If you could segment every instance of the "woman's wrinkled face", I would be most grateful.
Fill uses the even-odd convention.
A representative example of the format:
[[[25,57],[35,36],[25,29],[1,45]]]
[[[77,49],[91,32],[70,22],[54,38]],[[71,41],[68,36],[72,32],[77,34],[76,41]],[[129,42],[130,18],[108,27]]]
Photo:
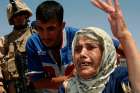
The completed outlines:
[[[77,72],[80,77],[84,79],[88,79],[95,76],[98,72],[100,64],[101,64],[101,60],[102,54],[101,47],[97,41],[95,41],[83,36],[81,36],[78,41],[77,41],[75,46],[74,49],[74,55],[73,57],[74,63],[76,67]]]

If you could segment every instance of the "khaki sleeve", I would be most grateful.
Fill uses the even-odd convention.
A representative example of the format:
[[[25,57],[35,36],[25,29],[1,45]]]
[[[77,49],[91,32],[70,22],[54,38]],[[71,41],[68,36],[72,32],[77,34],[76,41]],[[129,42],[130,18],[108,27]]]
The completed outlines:
[[[4,37],[0,37],[0,79],[2,79],[1,67],[2,59],[4,55],[4,44],[5,40]]]
[[[4,55],[3,52],[4,54],[4,44],[5,40],[4,37],[0,37],[0,64],[1,62],[1,61]]]

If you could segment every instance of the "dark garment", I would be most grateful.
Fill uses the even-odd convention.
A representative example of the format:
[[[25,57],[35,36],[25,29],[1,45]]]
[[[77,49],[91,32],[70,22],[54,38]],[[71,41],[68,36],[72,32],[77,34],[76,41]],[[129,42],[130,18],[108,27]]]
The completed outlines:
[[[123,83],[127,84],[129,82],[128,79],[128,72],[126,67],[120,67],[116,68],[114,72],[111,74],[109,82],[106,84],[106,88],[104,89],[103,93],[124,93],[122,88],[121,83]]]

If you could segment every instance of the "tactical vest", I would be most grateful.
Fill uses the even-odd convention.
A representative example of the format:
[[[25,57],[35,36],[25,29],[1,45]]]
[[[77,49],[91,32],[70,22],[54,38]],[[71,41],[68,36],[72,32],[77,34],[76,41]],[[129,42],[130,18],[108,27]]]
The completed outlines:
[[[21,62],[16,62],[20,60],[16,60],[18,59],[22,59],[20,61],[24,61],[26,63],[25,47],[28,37],[31,36],[32,32],[30,28],[29,27],[25,29],[23,30],[25,31],[13,31],[8,35],[5,36],[4,49],[4,55],[1,66],[2,70],[2,72],[4,80],[15,80],[19,78],[20,69],[20,67],[22,71],[22,66],[25,66],[21,64],[18,64]],[[18,55],[18,57],[16,57],[17,53]],[[20,54],[20,56],[19,56],[19,52]],[[20,57],[21,57],[22,58],[18,58]]]

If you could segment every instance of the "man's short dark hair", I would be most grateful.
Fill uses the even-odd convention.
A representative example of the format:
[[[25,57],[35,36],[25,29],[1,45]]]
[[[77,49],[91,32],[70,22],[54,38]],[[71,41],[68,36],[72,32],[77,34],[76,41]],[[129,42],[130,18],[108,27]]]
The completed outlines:
[[[55,1],[51,0],[48,0],[43,2],[37,7],[36,12],[36,19],[39,20],[46,21],[54,19],[60,22],[63,22],[63,13],[64,15],[63,11],[64,13],[63,6],[61,4]]]

